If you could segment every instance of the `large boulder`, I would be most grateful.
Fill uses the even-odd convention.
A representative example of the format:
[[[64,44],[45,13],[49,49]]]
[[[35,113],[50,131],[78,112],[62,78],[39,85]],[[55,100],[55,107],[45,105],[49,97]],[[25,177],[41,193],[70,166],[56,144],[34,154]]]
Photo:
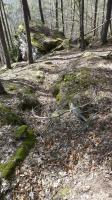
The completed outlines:
[[[46,37],[44,34],[36,33],[31,33],[31,40],[33,47],[37,48],[38,52],[41,52],[39,53],[45,54],[46,52],[46,50],[43,44],[43,42]]]
[[[51,38],[46,38],[43,42],[44,48],[45,46],[46,51],[50,51],[58,46],[62,43],[62,39],[59,38],[55,39]]]
[[[33,56],[34,60],[38,59],[41,55],[48,53],[57,47],[60,47],[58,46],[62,45],[64,49],[65,44],[65,40],[63,44],[63,39],[64,37],[62,33],[56,30],[56,31],[51,30],[47,27],[40,24],[38,25],[30,24],[31,38],[32,46]],[[24,60],[25,62],[27,59],[27,41],[26,36],[25,29],[23,25],[20,25],[17,31],[16,38],[16,44],[18,47],[18,61]],[[62,46],[60,49],[61,50]]]

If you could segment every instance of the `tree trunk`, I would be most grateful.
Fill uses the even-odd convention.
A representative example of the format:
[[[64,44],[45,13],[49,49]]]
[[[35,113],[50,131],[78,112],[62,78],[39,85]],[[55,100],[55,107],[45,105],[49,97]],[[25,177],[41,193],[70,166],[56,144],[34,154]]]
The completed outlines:
[[[64,37],[65,36],[65,32],[64,23],[64,11],[63,4],[63,0],[61,0],[61,9],[62,17],[62,21],[63,33]]]
[[[107,4],[107,8],[106,21],[103,28],[101,36],[102,44],[105,44],[107,41],[108,28],[109,28],[110,21],[112,8],[112,0],[108,0]]]
[[[42,4],[41,0],[38,0],[39,6],[39,8],[41,20],[42,23],[45,24],[44,16],[43,13]]]
[[[11,30],[10,32],[9,24],[7,18],[6,12],[4,6],[3,0],[1,0],[1,3],[4,15],[4,18],[6,26],[8,36],[11,46],[12,47],[13,47],[13,43],[11,35]]]
[[[80,0],[79,2],[80,10],[80,47],[82,51],[85,50],[85,46],[84,33],[84,0]]]
[[[104,23],[105,13],[106,0],[104,0],[103,7],[103,12],[102,21],[102,25]]]
[[[3,13],[3,11],[2,6],[0,1],[0,15],[2,24],[5,37],[5,38],[7,45],[8,48],[11,49],[10,43],[9,39],[6,25]]]
[[[1,41],[0,39],[0,66],[3,66],[5,64],[5,60],[4,53]]]
[[[30,34],[29,19],[28,13],[27,10],[28,3],[27,5],[27,0],[22,0],[23,11],[24,15],[24,19],[26,32],[27,37],[28,49],[28,56],[29,64],[33,63],[32,48],[31,39]]]
[[[96,34],[96,28],[95,30],[96,26],[97,18],[98,6],[98,0],[95,0],[95,7],[94,20],[94,27],[95,31],[94,32],[94,37]]]
[[[58,31],[59,27],[58,14],[58,0],[56,0],[56,8],[55,6],[56,12],[56,28]]]
[[[75,0],[74,0],[74,4],[73,8],[74,6],[73,11],[73,17],[72,22],[71,35],[71,40],[72,38],[73,33],[74,29],[74,25],[75,15],[75,2],[76,4]]]
[[[31,20],[31,15],[30,10],[28,5],[28,1],[27,3],[27,12],[29,20]]]
[[[0,80],[0,95],[2,95],[7,94],[7,93],[4,88]]]
[[[5,39],[3,28],[1,20],[1,17],[0,20],[0,37],[2,45],[4,52],[6,62],[7,68],[11,69],[11,66],[9,53],[7,47],[7,45]]]

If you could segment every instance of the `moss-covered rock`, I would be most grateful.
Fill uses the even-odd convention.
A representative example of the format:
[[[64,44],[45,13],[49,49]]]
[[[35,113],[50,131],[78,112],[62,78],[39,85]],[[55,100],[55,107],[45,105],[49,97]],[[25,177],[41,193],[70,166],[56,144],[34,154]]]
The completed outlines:
[[[49,52],[50,51],[55,48],[62,43],[63,40],[59,38],[53,39],[52,37],[48,37],[43,34],[37,33],[33,34],[31,34],[31,38],[32,44],[33,46],[37,47],[38,51],[44,54],[45,53]]]
[[[13,84],[9,85],[9,89],[8,87],[9,91],[15,91],[16,89],[16,88],[15,84]]]
[[[15,137],[18,139],[22,139],[27,137],[28,132],[27,129],[28,131],[28,126],[27,125],[23,125],[19,127],[18,127],[16,131],[15,132]]]
[[[47,52],[48,52],[55,48],[62,43],[62,40],[59,38],[55,39],[48,37],[50,38],[46,38],[43,42],[43,44]]]
[[[13,125],[22,124],[23,122],[23,121],[11,108],[7,107],[3,104],[0,104],[0,125],[6,125],[4,124]]]
[[[45,54],[46,53],[46,49],[43,43],[44,39],[46,38],[45,35],[37,33],[38,34],[31,34],[31,41],[33,46],[37,48],[39,52]]]
[[[32,147],[34,146],[36,138],[35,140],[35,137],[33,131],[26,126],[24,125],[20,127],[19,127],[16,132],[16,137],[19,133],[21,135],[26,134],[26,138],[22,144],[18,148],[14,154],[9,160],[7,163],[1,164],[0,165],[0,176],[5,178],[5,179],[9,178],[12,174],[13,171],[16,167],[17,166],[25,159],[29,152]]]
[[[56,99],[58,103],[66,102],[65,103],[65,105],[69,104],[69,101],[71,101],[75,95],[80,94],[78,93],[83,94],[83,93],[85,94],[93,85],[95,88],[96,84],[97,86],[98,80],[94,79],[90,69],[86,68],[81,68],[83,69],[78,69],[74,72],[63,75],[61,79],[56,82],[53,88],[53,95]]]
[[[54,96],[56,98],[58,94],[59,96],[61,86],[62,80],[58,80],[60,81],[57,81],[57,83],[55,83],[52,89],[53,98]]]
[[[32,47],[34,54],[37,53],[39,57],[42,53],[43,54],[47,53],[54,49],[58,46],[63,42],[64,36],[62,37],[63,36],[59,33],[51,30],[47,27],[46,27],[41,24],[36,24],[34,25],[30,24],[31,36],[31,41],[33,48]],[[26,37],[25,29],[23,25],[20,25],[17,31],[17,33],[15,37],[17,41],[16,43],[20,46],[19,47],[18,49],[21,49],[22,47],[21,54],[22,52],[22,57],[23,61],[25,59],[24,54],[26,54],[27,50],[28,49],[25,49],[27,45],[25,45],[26,43],[25,37]],[[67,42],[64,41],[63,46],[66,46]],[[23,45],[25,46],[23,49]],[[16,52],[15,50],[14,54]],[[24,49],[24,53],[23,51]],[[20,55],[20,52],[19,53]]]

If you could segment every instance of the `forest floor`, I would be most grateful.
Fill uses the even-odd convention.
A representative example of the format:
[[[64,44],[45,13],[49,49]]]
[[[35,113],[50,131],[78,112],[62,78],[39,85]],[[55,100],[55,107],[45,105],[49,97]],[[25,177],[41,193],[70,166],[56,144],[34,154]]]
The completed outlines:
[[[34,131],[36,138],[35,146],[31,150],[29,154],[23,162],[16,168],[14,176],[8,181],[1,179],[0,191],[1,189],[0,197],[4,200],[112,200],[112,58],[107,56],[111,49],[111,47],[88,50],[84,52],[64,51],[42,57],[36,63],[29,65],[25,62],[13,64],[13,70],[7,70],[3,67],[0,71],[0,78],[9,95],[7,96],[0,96],[0,102],[7,106],[11,107],[16,113],[24,119],[24,120]],[[94,106],[88,111],[90,116],[93,116],[92,123],[85,127],[85,125],[75,116],[71,112],[67,112],[59,117],[54,116],[59,112],[65,110],[67,96],[66,89],[71,90],[78,84],[70,80],[69,86],[63,83],[61,85],[64,96],[65,95],[62,101],[57,100],[53,95],[53,89],[59,78],[69,74],[78,72],[78,77],[83,69],[89,70],[90,75],[89,78],[90,83],[84,82],[86,89],[81,87],[80,85],[79,90],[80,105],[86,104]],[[11,133],[14,128],[13,126],[5,124],[4,126],[0,126],[0,162],[6,162],[11,155],[12,155],[19,144],[16,143]],[[40,109],[35,106],[31,109],[19,109],[25,94],[29,97],[28,102],[32,99],[41,104]],[[82,94],[88,94],[89,101],[85,101],[85,97],[83,102]],[[84,74],[84,78],[88,78],[88,74]],[[82,83],[82,78],[81,76],[80,84]],[[95,80],[92,83],[90,79]]]

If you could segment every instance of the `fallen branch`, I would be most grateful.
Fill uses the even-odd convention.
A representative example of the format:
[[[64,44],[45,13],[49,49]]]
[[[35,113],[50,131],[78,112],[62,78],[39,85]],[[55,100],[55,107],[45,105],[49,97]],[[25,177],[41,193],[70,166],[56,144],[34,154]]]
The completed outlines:
[[[93,29],[84,35],[85,36],[93,32],[103,26],[107,21],[107,19],[105,22]],[[112,18],[110,18],[110,21],[112,21]]]
[[[80,115],[79,114],[78,112],[77,115],[73,112],[73,111],[76,110],[78,110],[74,107],[68,110],[66,110],[63,112],[58,114],[57,112],[55,116],[51,115],[52,116],[43,116],[43,117],[36,115],[34,109],[32,109],[32,114],[35,118],[40,119],[44,119],[42,120],[47,119],[54,119],[62,116],[67,113],[71,113],[72,111],[75,116]],[[90,104],[91,103],[87,103],[83,105],[78,107],[79,109],[84,107]],[[90,121],[91,119],[91,117],[87,119],[86,122]],[[36,107],[35,108],[36,110]],[[92,117],[93,117],[93,116],[92,115]]]
[[[83,35],[86,36],[98,29],[102,27],[107,21],[106,19],[105,22],[101,24],[95,28],[88,32]],[[74,40],[76,41],[80,39],[81,38],[79,37]],[[112,21],[112,18],[110,18],[110,21]]]
[[[42,119],[51,119],[59,117],[65,114],[66,113],[70,112],[70,110],[66,110],[66,111],[55,116],[51,116],[47,117],[46,115],[46,117],[42,117],[35,114],[34,109],[32,109],[32,114],[35,118]]]

